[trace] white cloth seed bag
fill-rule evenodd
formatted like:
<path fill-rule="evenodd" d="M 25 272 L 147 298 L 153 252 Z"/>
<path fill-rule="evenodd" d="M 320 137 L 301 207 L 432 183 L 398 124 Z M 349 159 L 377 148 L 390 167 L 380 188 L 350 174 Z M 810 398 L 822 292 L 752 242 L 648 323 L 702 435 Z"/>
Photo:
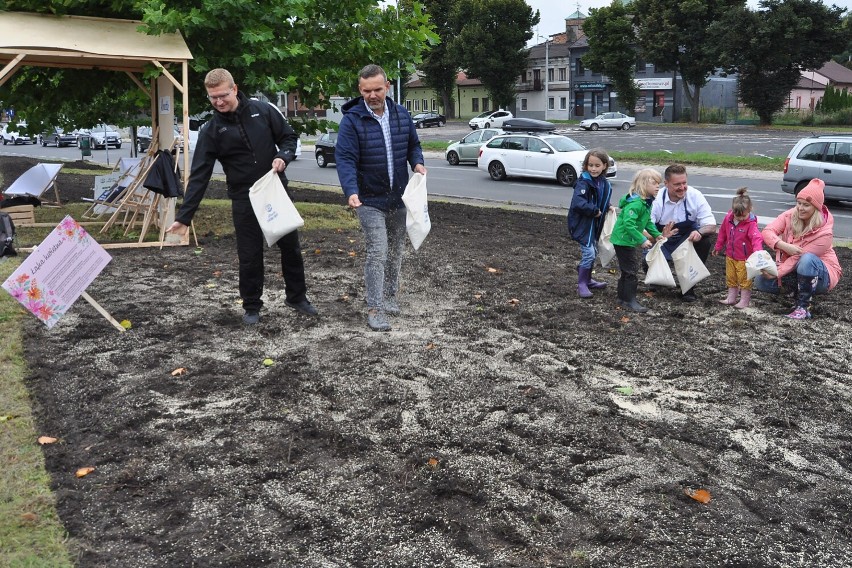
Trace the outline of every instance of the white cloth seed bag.
<path fill-rule="evenodd" d="M 426 182 L 426 175 L 415 172 L 410 179 L 401 198 L 407 209 L 406 225 L 408 236 L 415 251 L 419 248 L 430 231 L 431 225 L 428 209 L 428 200 Z"/>
<path fill-rule="evenodd" d="M 753 279 L 765 270 L 770 274 L 777 277 L 778 273 L 776 264 L 769 253 L 764 250 L 758 250 L 751 254 L 746 261 L 745 265 L 748 279 Z"/>
<path fill-rule="evenodd" d="M 617 214 L 613 209 L 608 209 L 604 219 L 602 230 L 598 243 L 598 259 L 602 267 L 606 267 L 612 260 L 615 256 L 615 250 L 614 246 L 611 242 L 611 235 L 615 225 Z"/>
<path fill-rule="evenodd" d="M 650 285 L 656 285 L 670 287 L 675 287 L 676 285 L 673 274 L 663 253 L 661 248 L 666 239 L 659 239 L 648 252 L 645 258 L 648 265 L 648 269 L 645 279 L 645 284 Z"/>
<path fill-rule="evenodd" d="M 287 194 L 278 174 L 272 169 L 250 188 L 249 195 L 253 210 L 269 247 L 273 246 L 280 238 L 304 225 L 304 221 Z"/>
<path fill-rule="evenodd" d="M 692 242 L 687 239 L 671 253 L 671 255 L 682 294 L 693 288 L 696 284 L 710 275 L 709 271 L 701 260 L 696 251 Z"/>

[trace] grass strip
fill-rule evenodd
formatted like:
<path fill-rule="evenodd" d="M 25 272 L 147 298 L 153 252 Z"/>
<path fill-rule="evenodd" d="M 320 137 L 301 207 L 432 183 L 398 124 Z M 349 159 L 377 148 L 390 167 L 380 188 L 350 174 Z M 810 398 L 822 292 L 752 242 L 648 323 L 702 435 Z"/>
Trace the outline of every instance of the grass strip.
<path fill-rule="evenodd" d="M 39 433 L 35 430 L 29 393 L 24 383 L 27 371 L 22 348 L 21 321 L 25 314 L 21 305 L 5 292 L 0 292 L 0 336 L 4 339 L 0 344 L 0 460 L 4 470 L 0 478 L 0 567 L 7 568 L 45 567 L 58 568 L 73 566 L 67 546 L 67 536 L 56 512 L 54 497 L 50 490 L 50 478 L 46 471 L 42 449 L 37 442 L 38 435 L 56 435 L 56 433 Z M 5 281 L 20 263 L 20 258 L 0 261 L 0 282 Z"/>

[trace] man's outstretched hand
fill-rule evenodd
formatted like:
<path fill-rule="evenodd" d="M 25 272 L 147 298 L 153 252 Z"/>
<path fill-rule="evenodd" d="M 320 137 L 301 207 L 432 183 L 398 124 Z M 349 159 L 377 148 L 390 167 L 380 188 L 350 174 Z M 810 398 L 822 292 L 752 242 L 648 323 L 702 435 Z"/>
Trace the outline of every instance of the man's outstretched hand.
<path fill-rule="evenodd" d="M 176 221 L 165 231 L 169 233 L 175 234 L 181 236 L 186 235 L 188 228 L 188 226 L 180 222 Z"/>

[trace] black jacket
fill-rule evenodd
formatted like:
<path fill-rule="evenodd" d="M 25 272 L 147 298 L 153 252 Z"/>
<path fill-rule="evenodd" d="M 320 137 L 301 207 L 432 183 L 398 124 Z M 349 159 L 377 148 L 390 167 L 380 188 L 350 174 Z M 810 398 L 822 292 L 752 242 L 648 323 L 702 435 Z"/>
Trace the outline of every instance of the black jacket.
<path fill-rule="evenodd" d="M 194 153 L 186 196 L 175 220 L 187 225 L 190 223 L 206 191 L 216 160 L 222 164 L 226 177 L 229 197 L 233 199 L 248 199 L 249 189 L 257 180 L 270 171 L 273 159 L 281 158 L 288 164 L 294 159 L 298 136 L 277 108 L 269 103 L 250 99 L 240 92 L 238 109 L 232 113 L 221 113 L 214 110 L 213 118 L 200 130 Z M 286 186 L 286 176 L 282 173 L 282 181 Z"/>

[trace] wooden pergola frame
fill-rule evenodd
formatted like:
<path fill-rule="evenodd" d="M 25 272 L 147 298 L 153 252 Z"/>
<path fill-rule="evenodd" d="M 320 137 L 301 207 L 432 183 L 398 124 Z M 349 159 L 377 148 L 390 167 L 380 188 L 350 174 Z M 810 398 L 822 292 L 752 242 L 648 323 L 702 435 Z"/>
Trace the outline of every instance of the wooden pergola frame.
<path fill-rule="evenodd" d="M 144 85 L 142 75 L 150 65 L 156 66 L 181 95 L 183 111 L 182 121 L 185 144 L 189 139 L 189 114 L 188 61 L 193 58 L 180 33 L 148 35 L 141 31 L 142 21 L 78 16 L 61 16 L 20 12 L 0 12 L 0 86 L 6 83 L 20 68 L 27 66 L 118 71 L 125 73 L 135 85 L 147 95 L 151 102 L 152 132 L 156 131 L 159 122 L 158 103 L 156 95 L 156 79 L 152 79 L 149 86 Z M 183 182 L 185 190 L 188 182 L 189 152 L 183 152 Z M 181 79 L 177 79 L 170 69 L 179 68 Z M 172 133 L 171 125 L 166 132 Z"/>

